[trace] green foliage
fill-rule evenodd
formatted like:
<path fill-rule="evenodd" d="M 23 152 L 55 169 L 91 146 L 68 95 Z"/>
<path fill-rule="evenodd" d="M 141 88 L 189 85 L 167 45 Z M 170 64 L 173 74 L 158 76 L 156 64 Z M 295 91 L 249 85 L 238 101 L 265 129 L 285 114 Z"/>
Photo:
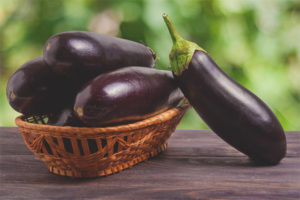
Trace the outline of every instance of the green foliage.
<path fill-rule="evenodd" d="M 112 30 L 108 32 L 124 38 L 147 44 L 156 52 L 159 58 L 156 68 L 169 69 L 168 55 L 172 46 L 172 42 L 167 29 L 160 14 L 165 12 L 171 17 L 179 32 L 183 37 L 197 43 L 206 50 L 221 68 L 236 80 L 252 91 L 265 101 L 274 111 L 286 130 L 300 130 L 299 120 L 300 100 L 300 3 L 296 0 L 275 1 L 231 0 L 227 1 L 219 0 L 188 0 L 184 1 L 176 0 L 125 0 L 53 0 L 49 1 L 39 0 L 0 0 L 0 126 L 14 126 L 14 117 L 19 115 L 9 107 L 5 94 L 6 84 L 9 76 L 20 66 L 27 61 L 42 54 L 42 49 L 46 40 L 53 34 L 71 30 L 106 31 L 111 29 L 100 25 L 105 17 L 111 27 L 116 24 L 117 30 Z M 202 128 L 208 128 L 191 108 L 178 127 L 187 129 Z"/>

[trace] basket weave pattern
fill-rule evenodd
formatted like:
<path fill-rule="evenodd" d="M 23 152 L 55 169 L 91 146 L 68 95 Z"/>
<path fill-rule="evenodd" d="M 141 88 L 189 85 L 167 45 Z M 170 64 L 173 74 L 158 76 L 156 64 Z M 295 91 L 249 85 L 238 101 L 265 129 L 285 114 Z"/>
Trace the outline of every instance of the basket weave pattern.
<path fill-rule="evenodd" d="M 16 123 L 22 134 L 27 147 L 39 158 L 46 164 L 50 172 L 64 176 L 77 177 L 90 177 L 103 176 L 118 172 L 130 167 L 151 157 L 166 149 L 167 145 L 167 140 L 175 130 L 181 119 L 190 105 L 185 104 L 179 107 L 171 109 L 163 113 L 145 120 L 130 124 L 110 127 L 98 128 L 60 127 L 47 125 L 45 122 L 46 116 L 35 116 L 27 117 L 21 116 L 16 118 Z"/>

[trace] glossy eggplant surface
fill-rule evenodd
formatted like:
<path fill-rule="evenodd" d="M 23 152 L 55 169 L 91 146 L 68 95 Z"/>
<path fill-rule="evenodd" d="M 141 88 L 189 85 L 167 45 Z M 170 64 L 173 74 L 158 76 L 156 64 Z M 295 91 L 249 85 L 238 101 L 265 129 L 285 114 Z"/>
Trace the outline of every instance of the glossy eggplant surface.
<path fill-rule="evenodd" d="M 75 100 L 74 109 L 79 118 L 86 124 L 90 126 L 97 126 L 123 124 L 145 119 L 167 110 L 172 107 L 175 107 L 182 100 L 183 96 L 180 90 L 177 86 L 170 71 L 160 70 L 149 68 L 135 67 L 133 66 L 102 74 L 97 77 L 85 85 L 77 95 Z"/>
<path fill-rule="evenodd" d="M 48 119 L 48 125 L 61 126 L 66 126 L 81 127 L 85 126 L 83 122 L 81 122 L 79 118 L 76 115 L 73 109 L 72 103 L 71 106 L 68 106 L 65 108 L 56 113 L 51 114 Z"/>
<path fill-rule="evenodd" d="M 7 88 L 6 92 L 8 101 L 12 108 L 19 112 L 27 115 L 48 113 L 57 111 L 66 105 L 70 98 L 75 98 L 70 96 L 72 89 L 65 89 L 65 87 L 72 88 L 67 86 L 64 82 L 64 80 L 54 74 L 48 65 L 44 61 L 42 57 L 38 57 L 26 63 L 16 70 L 11 76 L 7 84 Z M 76 94 L 73 92 L 73 96 Z"/>
<path fill-rule="evenodd" d="M 44 58 L 47 64 L 53 68 L 55 72 L 61 74 L 74 81 L 83 82 L 98 75 L 103 72 L 109 71 L 128 66 L 133 66 L 154 67 L 155 63 L 155 54 L 150 48 L 142 44 L 128 40 L 92 32 L 78 31 L 71 31 L 57 34 L 51 37 L 46 43 L 44 49 Z"/>
<path fill-rule="evenodd" d="M 251 92 L 242 86 L 224 73 L 206 53 L 200 50 L 196 50 L 187 69 L 182 72 L 176 79 L 185 96 L 196 111 L 214 132 L 231 145 L 255 160 L 272 164 L 276 164 L 285 156 L 286 150 L 286 141 L 283 129 L 276 117 L 266 104 Z"/>
<path fill-rule="evenodd" d="M 196 44 L 183 39 L 176 31 L 168 16 L 164 14 L 164 18 L 171 34 L 174 45 L 170 54 L 170 61 L 175 78 L 180 88 L 190 103 L 200 116 L 214 132 L 229 144 L 259 163 L 268 164 L 273 165 L 279 163 L 286 153 L 286 139 L 284 131 L 280 123 L 274 114 L 266 104 L 254 94 L 224 73 L 221 69 L 202 48 Z"/>

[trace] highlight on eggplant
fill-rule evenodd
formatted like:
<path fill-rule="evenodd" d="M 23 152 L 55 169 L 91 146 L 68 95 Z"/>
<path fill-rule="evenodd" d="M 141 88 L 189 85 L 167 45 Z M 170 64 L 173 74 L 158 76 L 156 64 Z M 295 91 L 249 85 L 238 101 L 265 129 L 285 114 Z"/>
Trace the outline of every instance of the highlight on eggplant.
<path fill-rule="evenodd" d="M 183 99 L 183 95 L 175 82 L 172 74 L 170 71 L 132 66 L 101 74 L 86 84 L 77 94 L 74 105 L 74 110 L 81 121 L 90 126 L 101 126 L 125 124 L 145 119 L 168 110 L 170 108 L 177 106 L 179 102 Z"/>
<path fill-rule="evenodd" d="M 173 73 L 180 88 L 190 103 L 199 115 L 214 132 L 229 144 L 248 156 L 258 163 L 270 165 L 278 164 L 284 157 L 286 153 L 286 139 L 284 131 L 279 121 L 269 107 L 260 99 L 254 94 L 227 75 L 213 60 L 206 51 L 194 43 L 183 39 L 177 32 L 169 17 L 163 13 L 163 17 L 171 35 L 173 46 L 170 55 L 170 61 Z"/>
<path fill-rule="evenodd" d="M 50 115 L 49 115 L 47 124 L 49 125 L 58 126 L 67 126 L 80 127 L 84 127 L 85 125 L 76 115 L 73 109 L 73 104 L 70 104 L 64 108 Z"/>

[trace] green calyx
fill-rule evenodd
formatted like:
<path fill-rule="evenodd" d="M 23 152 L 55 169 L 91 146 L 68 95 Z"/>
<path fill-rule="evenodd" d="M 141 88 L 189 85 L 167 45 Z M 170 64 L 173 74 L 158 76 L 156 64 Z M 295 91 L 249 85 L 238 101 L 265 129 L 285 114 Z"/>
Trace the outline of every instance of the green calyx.
<path fill-rule="evenodd" d="M 188 66 L 195 51 L 196 50 L 200 50 L 206 52 L 206 51 L 196 44 L 196 43 L 188 41 L 184 39 L 179 35 L 169 17 L 167 14 L 163 14 L 163 18 L 167 26 L 171 36 L 173 42 L 173 46 L 171 51 L 169 55 L 170 62 L 172 70 L 176 75 L 180 75 Z"/>

